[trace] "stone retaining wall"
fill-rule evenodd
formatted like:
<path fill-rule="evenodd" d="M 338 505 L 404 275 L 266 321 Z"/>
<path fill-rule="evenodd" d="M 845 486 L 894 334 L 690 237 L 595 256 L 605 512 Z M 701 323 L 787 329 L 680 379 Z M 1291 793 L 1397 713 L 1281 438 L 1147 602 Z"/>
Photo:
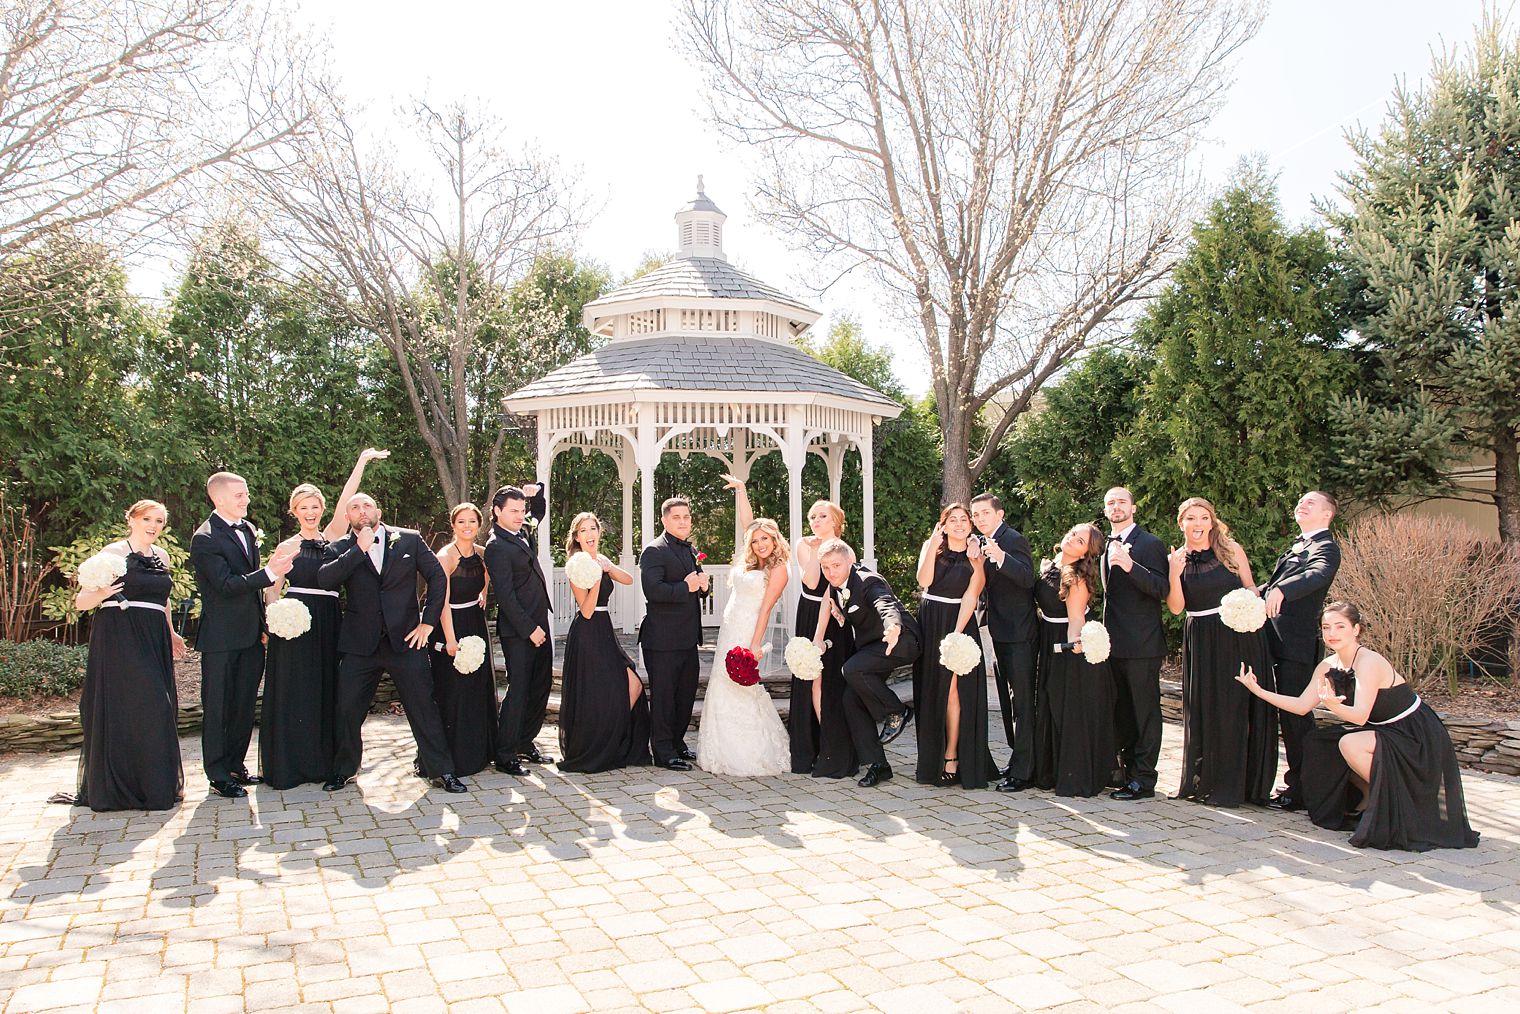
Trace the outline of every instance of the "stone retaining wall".
<path fill-rule="evenodd" d="M 1520 721 L 1492 721 L 1443 715 L 1441 719 L 1449 730 L 1460 765 L 1477 770 L 1520 776 Z M 12 715 L 0 717 L 0 751 L 54 752 L 78 749 L 82 739 L 77 712 L 61 712 L 43 716 Z M 1181 687 L 1177 682 L 1162 680 L 1161 700 L 1163 719 L 1179 724 L 1181 716 Z M 199 704 L 180 706 L 177 723 L 179 734 L 185 735 L 199 730 L 202 722 L 202 710 Z M 376 703 L 382 705 L 396 699 L 394 686 L 385 679 L 377 692 Z"/>

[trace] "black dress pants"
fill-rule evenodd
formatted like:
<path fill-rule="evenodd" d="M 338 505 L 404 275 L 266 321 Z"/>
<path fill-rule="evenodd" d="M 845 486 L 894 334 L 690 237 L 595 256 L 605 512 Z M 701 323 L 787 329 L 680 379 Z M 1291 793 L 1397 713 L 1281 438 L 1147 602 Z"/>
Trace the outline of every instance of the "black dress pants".
<path fill-rule="evenodd" d="M 504 764 L 514 762 L 519 754 L 528 753 L 542 729 L 553 679 L 553 656 L 552 639 L 547 637 L 542 645 L 535 647 L 529 639 L 516 636 L 502 636 L 500 628 L 498 632 L 505 658 L 508 686 L 500 708 L 496 743 L 497 761 Z"/>
<path fill-rule="evenodd" d="M 650 727 L 650 745 L 655 765 L 664 765 L 687 749 L 685 738 L 692 716 L 699 679 L 700 660 L 696 646 L 674 651 L 652 649 L 646 642 L 643 647 L 643 657 L 648 674 L 651 706 Z"/>
<path fill-rule="evenodd" d="M 1315 729 L 1315 720 L 1312 712 L 1307 715 L 1296 715 L 1280 710 L 1279 717 L 1287 764 L 1284 779 L 1287 794 L 1301 798 L 1301 777 L 1305 737 Z M 1308 685 L 1316 663 L 1285 659 L 1277 659 L 1274 664 L 1278 693 L 1295 697 L 1301 694 Z"/>
<path fill-rule="evenodd" d="M 246 772 L 246 754 L 251 740 L 257 695 L 264 668 L 265 650 L 263 643 L 256 643 L 250 647 L 227 651 L 206 651 L 201 654 L 203 723 L 202 732 L 203 765 L 209 781 L 229 781 L 232 774 Z"/>
<path fill-rule="evenodd" d="M 1125 783 L 1138 783 L 1143 790 L 1154 791 L 1157 779 L 1157 766 L 1162 740 L 1162 718 L 1160 706 L 1159 678 L 1163 658 L 1111 658 L 1109 663 L 1115 682 L 1115 722 L 1118 750 L 1117 762 Z"/>
<path fill-rule="evenodd" d="M 453 772 L 452 757 L 433 693 L 431 666 L 426 651 L 409 649 L 398 651 L 383 641 L 371 655 L 344 655 L 339 662 L 337 698 L 337 737 L 334 778 L 347 779 L 357 774 L 362 760 L 362 726 L 371 706 L 381 675 L 388 673 L 396 687 L 418 749 L 418 761 L 425 776 L 434 777 Z"/>
<path fill-rule="evenodd" d="M 1035 678 L 1038 647 L 1033 641 L 1009 642 L 993 640 L 993 646 L 996 663 L 995 681 L 1005 733 L 1011 752 L 1005 774 L 1027 782 L 1032 776 L 1034 752 L 1036 696 Z"/>
<path fill-rule="evenodd" d="M 914 663 L 920 654 L 920 646 L 916 638 L 905 632 L 900 637 L 893 651 L 889 655 L 880 640 L 860 647 L 844 662 L 843 673 L 846 685 L 843 700 L 843 709 L 857 758 L 865 764 L 885 764 L 886 760 L 877 725 L 894 716 L 904 712 L 904 704 L 887 685 L 886 680 L 895 669 Z"/>

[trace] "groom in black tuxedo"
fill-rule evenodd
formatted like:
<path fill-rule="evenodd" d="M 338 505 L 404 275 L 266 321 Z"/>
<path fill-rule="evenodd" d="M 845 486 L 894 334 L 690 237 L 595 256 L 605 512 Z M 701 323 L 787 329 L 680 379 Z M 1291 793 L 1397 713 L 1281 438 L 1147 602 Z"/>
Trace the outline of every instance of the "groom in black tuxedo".
<path fill-rule="evenodd" d="M 838 607 L 853 634 L 855 650 L 842 666 L 846 687 L 843 699 L 843 710 L 857 756 L 868 763 L 859 785 L 868 788 L 894 776 L 882 748 L 900 735 L 912 717 L 913 708 L 904 704 L 885 682 L 894 670 L 915 663 L 921 652 L 921 632 L 916 620 L 896 597 L 883 577 L 861 565 L 853 564 L 850 547 L 838 538 L 825 540 L 819 547 L 820 570 L 830 587 L 831 601 Z"/>
<path fill-rule="evenodd" d="M 452 758 L 434 696 L 431 666 L 425 651 L 430 633 L 437 629 L 447 596 L 447 579 L 439 561 L 416 531 L 382 526 L 380 508 L 368 494 L 357 493 L 348 501 L 347 516 L 352 532 L 332 544 L 329 560 L 319 568 L 318 583 L 325 590 L 347 590 L 338 647 L 341 654 L 337 686 L 335 771 L 323 789 L 337 791 L 357 774 L 362 758 L 362 727 L 381 675 L 388 672 L 397 688 L 418 749 L 415 773 L 450 792 L 461 793 L 469 790 L 454 774 Z M 426 611 L 419 611 L 417 593 L 419 577 L 427 583 Z"/>
<path fill-rule="evenodd" d="M 1003 723 L 1011 755 L 998 791 L 1018 791 L 1030 786 L 1034 753 L 1034 722 L 1036 706 L 1035 670 L 1038 644 L 1038 623 L 1033 592 L 1036 576 L 1029 540 L 1005 522 L 1003 505 L 998 497 L 986 492 L 971 499 L 971 520 L 986 540 L 984 547 L 986 581 L 984 595 L 986 622 L 996 660 L 995 681 Z"/>
<path fill-rule="evenodd" d="M 1116 486 L 1105 493 L 1104 511 L 1111 530 L 1102 565 L 1102 576 L 1105 588 L 1103 621 L 1111 640 L 1110 666 L 1116 685 L 1115 717 L 1121 785 L 1110 797 L 1124 801 L 1153 798 L 1162 738 L 1159 674 L 1167 650 L 1160 606 L 1170 588 L 1166 545 L 1134 522 L 1134 498 L 1128 489 Z"/>
<path fill-rule="evenodd" d="M 1267 637 L 1273 657 L 1278 693 L 1295 697 L 1303 692 L 1323 652 L 1320 643 L 1320 615 L 1328 590 L 1340 566 L 1341 550 L 1329 530 L 1338 506 L 1331 494 L 1313 490 L 1301 496 L 1293 512 L 1301 534 L 1277 562 L 1271 576 L 1262 588 L 1268 620 Z M 1303 741 L 1315 724 L 1312 712 L 1302 716 L 1283 711 L 1280 716 L 1287 763 L 1284 779 L 1285 789 L 1269 801 L 1269 807 L 1296 811 L 1304 807 L 1300 787 Z"/>
<path fill-rule="evenodd" d="M 699 647 L 702 637 L 701 598 L 710 591 L 710 577 L 703 572 L 691 541 L 692 519 L 690 501 L 679 496 L 666 499 L 661 506 L 662 535 L 647 544 L 640 555 L 640 575 L 647 613 L 639 626 L 638 636 L 648 674 L 651 701 L 650 744 L 655 764 L 672 770 L 689 771 L 696 756 L 687 746 L 684 738 L 691 719 L 699 677 Z"/>
<path fill-rule="evenodd" d="M 505 658 L 509 686 L 499 711 L 495 766 L 498 771 L 520 777 L 527 776 L 522 760 L 537 764 L 553 763 L 539 752 L 534 741 L 542 728 L 552 685 L 553 648 L 548 616 L 551 611 L 548 584 L 538 557 L 536 539 L 537 524 L 547 515 L 546 497 L 541 486 L 532 483 L 523 487 L 503 486 L 495 492 L 492 503 L 493 527 L 482 557 L 498 602 L 497 631 Z"/>
<path fill-rule="evenodd" d="M 261 781 L 247 771 L 245 757 L 251 739 L 257 693 L 264 667 L 264 620 L 262 591 L 290 571 L 296 551 L 278 551 L 267 566 L 261 567 L 257 534 L 246 520 L 250 497 L 245 479 L 233 473 L 219 471 L 207 480 L 207 494 L 215 510 L 191 537 L 190 559 L 203 609 L 196 642 L 201 655 L 203 723 L 202 732 L 203 764 L 212 790 L 229 799 L 246 796 L 245 786 Z"/>

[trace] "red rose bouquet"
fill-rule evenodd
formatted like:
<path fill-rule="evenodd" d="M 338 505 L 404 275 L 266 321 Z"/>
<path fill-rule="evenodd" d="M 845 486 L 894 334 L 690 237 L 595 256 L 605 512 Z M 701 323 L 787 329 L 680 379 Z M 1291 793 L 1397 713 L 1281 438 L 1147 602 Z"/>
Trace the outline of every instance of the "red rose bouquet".
<path fill-rule="evenodd" d="M 726 670 L 730 678 L 736 683 L 742 686 L 753 686 L 759 682 L 758 662 L 754 654 L 744 647 L 738 645 L 728 652 L 725 659 Z"/>

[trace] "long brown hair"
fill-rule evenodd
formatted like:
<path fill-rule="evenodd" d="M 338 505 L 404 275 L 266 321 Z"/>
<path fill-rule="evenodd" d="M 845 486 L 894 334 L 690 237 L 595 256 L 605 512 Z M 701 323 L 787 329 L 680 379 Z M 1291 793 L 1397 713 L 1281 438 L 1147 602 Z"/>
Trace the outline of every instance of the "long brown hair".
<path fill-rule="evenodd" d="M 583 511 L 574 516 L 568 530 L 565 547 L 566 559 L 578 552 L 582 551 L 579 542 L 577 533 L 584 522 L 589 519 L 595 521 L 599 529 L 603 527 L 595 512 Z"/>
<path fill-rule="evenodd" d="M 1100 528 L 1091 522 L 1072 526 L 1067 532 L 1081 528 L 1088 529 L 1088 545 L 1084 555 L 1071 564 L 1061 563 L 1062 550 L 1059 542 L 1054 548 L 1054 562 L 1060 569 L 1059 597 L 1065 602 L 1070 591 L 1078 581 L 1085 583 L 1090 595 L 1099 574 L 1099 560 L 1106 546 L 1106 540 Z"/>
<path fill-rule="evenodd" d="M 961 502 L 951 502 L 943 507 L 938 522 L 942 529 L 940 543 L 935 552 L 937 556 L 943 554 L 948 548 L 948 533 L 943 531 L 943 527 L 951 514 L 958 510 L 966 514 L 969 524 L 970 518 L 970 512 Z"/>
<path fill-rule="evenodd" d="M 1222 564 L 1232 573 L 1243 578 L 1238 561 L 1239 546 L 1232 536 L 1229 526 L 1220 519 L 1214 506 L 1209 500 L 1201 497 L 1192 497 L 1183 501 L 1177 511 L 1177 521 L 1180 528 L 1184 515 L 1195 507 L 1205 509 L 1211 518 L 1211 527 L 1209 535 L 1209 544 Z"/>

